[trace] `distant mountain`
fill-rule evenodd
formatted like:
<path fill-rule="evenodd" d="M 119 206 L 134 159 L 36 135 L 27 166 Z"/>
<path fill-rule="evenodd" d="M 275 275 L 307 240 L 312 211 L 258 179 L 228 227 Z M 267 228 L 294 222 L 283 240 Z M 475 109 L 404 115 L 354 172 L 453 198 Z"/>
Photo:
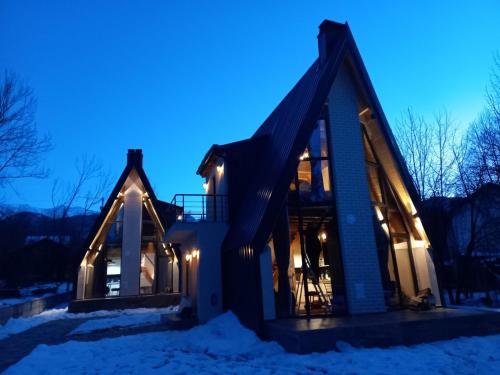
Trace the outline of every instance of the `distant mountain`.
<path fill-rule="evenodd" d="M 34 207 L 30 205 L 24 204 L 17 205 L 7 204 L 2 204 L 0 207 L 0 219 L 8 217 L 18 213 L 25 212 L 39 214 L 44 215 L 49 217 L 53 217 L 54 210 L 57 218 L 61 217 L 64 208 L 63 206 L 59 206 L 55 208 L 40 208 Z M 85 209 L 82 207 L 71 207 L 68 213 L 68 216 L 76 216 L 85 214 L 90 215 L 94 215 L 99 213 L 93 210 L 85 212 Z"/>
<path fill-rule="evenodd" d="M 64 218 L 55 218 L 44 213 L 31 212 L 27 211 L 16 212 L 12 211 L 7 211 L 6 216 L 0 217 L 0 253 L 15 250 L 24 246 L 30 238 L 54 238 L 58 237 L 63 238 L 68 241 L 71 247 L 79 245 L 86 237 L 90 229 L 97 217 L 97 213 L 82 215 L 75 215 Z"/>

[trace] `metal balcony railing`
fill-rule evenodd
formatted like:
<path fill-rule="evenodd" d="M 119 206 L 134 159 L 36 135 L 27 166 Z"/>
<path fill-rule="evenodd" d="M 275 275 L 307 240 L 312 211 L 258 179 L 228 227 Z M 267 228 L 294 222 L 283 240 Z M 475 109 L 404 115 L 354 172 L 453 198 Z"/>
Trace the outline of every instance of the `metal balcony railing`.
<path fill-rule="evenodd" d="M 227 222 L 228 216 L 227 211 L 227 195 L 201 194 L 176 194 L 171 203 L 181 209 L 176 218 L 176 222 Z"/>

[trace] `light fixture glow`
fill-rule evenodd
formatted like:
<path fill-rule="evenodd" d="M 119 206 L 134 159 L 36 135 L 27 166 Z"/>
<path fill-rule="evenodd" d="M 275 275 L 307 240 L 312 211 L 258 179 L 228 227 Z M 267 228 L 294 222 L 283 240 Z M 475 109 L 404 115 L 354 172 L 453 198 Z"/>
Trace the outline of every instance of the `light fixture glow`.
<path fill-rule="evenodd" d="M 378 219 L 379 221 L 383 221 L 384 219 L 384 217 L 379 207 L 375 207 L 375 211 Z"/>
<path fill-rule="evenodd" d="M 388 236 L 389 234 L 389 229 L 387 223 L 382 223 L 382 225 L 381 225 L 383 229 L 386 233 Z"/>
<path fill-rule="evenodd" d="M 177 220 L 180 221 L 181 221 L 183 217 L 181 214 L 177 216 Z"/>
<path fill-rule="evenodd" d="M 299 158 L 301 161 L 310 157 L 309 152 L 306 148 L 306 150 L 304 152 Z"/>
<path fill-rule="evenodd" d="M 220 166 L 219 164 L 216 168 L 218 173 L 221 174 L 222 174 L 224 170 L 224 166 L 222 163 Z"/>
<path fill-rule="evenodd" d="M 192 258 L 192 255 L 189 253 L 187 253 L 186 252 L 185 257 L 186 262 L 190 262 Z"/>
<path fill-rule="evenodd" d="M 203 182 L 203 187 L 205 191 L 205 192 L 209 190 L 208 189 L 209 186 L 207 182 L 205 182 L 204 184 Z"/>

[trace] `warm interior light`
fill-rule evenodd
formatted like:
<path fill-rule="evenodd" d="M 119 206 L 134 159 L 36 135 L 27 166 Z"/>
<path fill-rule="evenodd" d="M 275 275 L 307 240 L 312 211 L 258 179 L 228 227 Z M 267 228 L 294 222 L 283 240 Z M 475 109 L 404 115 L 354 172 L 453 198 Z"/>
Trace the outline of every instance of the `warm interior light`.
<path fill-rule="evenodd" d="M 103 245 L 104 244 L 100 244 L 98 248 L 98 252 L 99 251 L 102 249 Z"/>
<path fill-rule="evenodd" d="M 186 253 L 185 258 L 186 262 L 190 262 L 192 258 L 192 255 L 190 253 Z"/>
<path fill-rule="evenodd" d="M 422 232 L 424 228 L 423 229 L 423 225 L 420 218 L 419 217 L 415 217 L 415 224 L 417 228 L 420 232 Z"/>
<path fill-rule="evenodd" d="M 192 257 L 194 258 L 198 258 L 199 256 L 199 250 L 196 249 L 192 251 Z"/>
<path fill-rule="evenodd" d="M 320 235 L 322 240 L 325 241 L 326 241 L 327 237 L 327 236 L 326 232 L 322 232 Z"/>
<path fill-rule="evenodd" d="M 382 223 L 382 225 L 381 225 L 383 229 L 386 233 L 388 236 L 389 234 L 389 229 L 387 223 Z"/>
<path fill-rule="evenodd" d="M 309 156 L 310 156 L 308 151 L 307 148 L 304 152 L 299 158 L 301 161 L 305 159 L 309 158 Z"/>
<path fill-rule="evenodd" d="M 379 207 L 375 207 L 376 214 L 379 221 L 383 221 L 384 219 L 384 217 Z"/>

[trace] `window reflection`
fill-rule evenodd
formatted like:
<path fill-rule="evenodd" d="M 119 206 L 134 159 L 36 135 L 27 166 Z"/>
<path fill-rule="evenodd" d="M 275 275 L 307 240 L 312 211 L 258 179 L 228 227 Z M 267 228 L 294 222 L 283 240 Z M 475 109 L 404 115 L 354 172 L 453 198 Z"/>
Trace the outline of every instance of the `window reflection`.
<path fill-rule="evenodd" d="M 107 234 L 104 246 L 106 247 L 105 253 L 106 271 L 106 283 L 105 296 L 119 296 L 120 292 L 121 268 L 122 241 L 123 225 L 123 204 L 121 204 L 119 210 L 111 224 Z"/>
<path fill-rule="evenodd" d="M 387 307 L 397 307 L 406 305 L 411 297 L 415 295 L 416 289 L 415 272 L 413 262 L 412 250 L 410 244 L 410 229 L 404 215 L 400 201 L 376 157 L 373 148 L 365 132 L 364 137 L 364 145 L 369 189 L 374 211 L 374 224 L 376 243 L 383 286 Z"/>
<path fill-rule="evenodd" d="M 325 120 L 318 120 L 315 125 L 309 143 L 301 156 L 297 172 L 298 178 L 298 185 L 301 199 L 305 202 L 320 202 L 332 199 L 331 192 L 327 141 L 326 124 Z M 295 183 L 292 181 L 291 190 L 295 190 Z"/>

